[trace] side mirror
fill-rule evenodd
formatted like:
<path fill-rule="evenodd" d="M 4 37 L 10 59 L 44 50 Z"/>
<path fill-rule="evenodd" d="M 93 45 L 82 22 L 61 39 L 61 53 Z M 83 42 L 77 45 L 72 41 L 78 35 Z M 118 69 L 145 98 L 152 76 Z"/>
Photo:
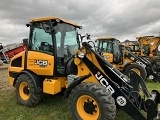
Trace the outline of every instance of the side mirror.
<path fill-rule="evenodd" d="M 90 35 L 86 33 L 86 36 L 87 40 L 90 40 Z"/>
<path fill-rule="evenodd" d="M 30 27 L 30 24 L 27 23 L 26 26 L 29 27 Z"/>
<path fill-rule="evenodd" d="M 24 38 L 23 41 L 22 39 L 23 45 L 25 45 L 30 48 L 31 48 L 28 42 L 28 38 Z"/>
<path fill-rule="evenodd" d="M 28 38 L 25 38 L 21 41 L 23 41 L 23 44 L 28 45 Z"/>

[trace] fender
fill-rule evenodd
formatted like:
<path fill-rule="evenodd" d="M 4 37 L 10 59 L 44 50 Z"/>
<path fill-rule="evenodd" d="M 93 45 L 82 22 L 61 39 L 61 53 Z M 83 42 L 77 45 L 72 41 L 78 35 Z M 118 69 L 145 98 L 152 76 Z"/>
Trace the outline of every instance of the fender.
<path fill-rule="evenodd" d="M 65 67 L 65 74 L 66 76 L 72 73 L 73 74 L 77 74 L 78 72 L 77 66 L 74 64 L 74 58 L 72 57 L 68 59 Z"/>
<path fill-rule="evenodd" d="M 42 85 L 43 80 L 42 82 L 42 78 L 39 77 L 34 73 L 31 71 L 27 70 L 23 70 L 17 74 L 14 80 L 13 86 L 15 86 L 16 81 L 19 75 L 23 74 L 27 74 L 30 78 L 31 77 L 35 85 L 37 91 L 41 90 L 38 88 L 41 87 L 42 89 L 43 84 Z M 36 81 L 37 77 L 39 78 L 37 82 L 37 79 Z"/>
<path fill-rule="evenodd" d="M 124 66 L 123 73 L 125 69 L 125 68 L 130 65 L 132 64 L 130 63 L 126 63 Z"/>

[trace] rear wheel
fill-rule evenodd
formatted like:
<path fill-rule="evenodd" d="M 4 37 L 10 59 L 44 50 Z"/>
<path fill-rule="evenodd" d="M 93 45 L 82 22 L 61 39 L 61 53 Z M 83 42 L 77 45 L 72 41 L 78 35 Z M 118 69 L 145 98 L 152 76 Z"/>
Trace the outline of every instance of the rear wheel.
<path fill-rule="evenodd" d="M 146 80 L 147 74 L 147 73 L 144 67 L 141 66 L 137 64 L 132 64 L 130 65 L 129 65 L 125 68 L 124 73 L 125 75 L 129 76 L 130 71 L 133 70 L 145 80 Z"/>
<path fill-rule="evenodd" d="M 26 74 L 23 74 L 19 75 L 16 81 L 16 86 L 15 84 L 16 90 L 16 96 L 19 104 L 27 106 L 32 106 L 36 105 L 40 102 L 41 98 L 41 91 L 36 89 L 36 86 L 31 77 Z"/>
<path fill-rule="evenodd" d="M 106 88 L 105 88 L 98 84 L 90 83 L 82 83 L 73 89 L 69 97 L 69 103 L 71 114 L 71 115 L 74 119 L 75 120 L 112 120 L 115 118 L 116 114 L 116 109 L 115 102 L 110 93 L 111 92 L 107 92 Z"/>

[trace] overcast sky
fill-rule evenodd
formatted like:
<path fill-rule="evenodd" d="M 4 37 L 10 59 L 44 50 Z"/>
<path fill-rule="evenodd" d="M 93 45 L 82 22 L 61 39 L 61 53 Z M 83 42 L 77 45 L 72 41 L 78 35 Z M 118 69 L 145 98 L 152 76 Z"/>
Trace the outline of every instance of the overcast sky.
<path fill-rule="evenodd" d="M 78 32 L 82 34 L 87 33 L 91 35 L 91 39 L 95 39 L 99 37 L 114 37 L 122 41 L 127 39 L 131 40 L 135 40 L 136 36 L 153 35 L 158 37 L 160 30 L 160 0 L 78 0 L 20 0 L 0 0 L 0 41 L 4 44 L 14 43 L 17 42 L 21 42 L 23 38 L 27 38 L 28 36 L 29 29 L 24 25 L 29 22 L 32 18 L 50 16 L 57 16 L 74 22 L 82 26 L 84 28 Z"/>

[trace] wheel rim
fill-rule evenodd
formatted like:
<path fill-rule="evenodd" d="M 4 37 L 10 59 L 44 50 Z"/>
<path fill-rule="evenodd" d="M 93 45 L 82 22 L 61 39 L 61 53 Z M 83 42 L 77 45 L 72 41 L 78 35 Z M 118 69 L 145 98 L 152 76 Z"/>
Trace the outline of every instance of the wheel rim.
<path fill-rule="evenodd" d="M 99 108 L 97 102 L 91 97 L 87 95 L 84 95 L 80 97 L 79 98 L 77 102 L 77 109 L 78 113 L 83 120 L 94 120 L 98 119 L 99 115 Z"/>
<path fill-rule="evenodd" d="M 135 68 L 134 68 L 130 70 L 134 70 L 138 75 L 141 75 L 140 70 L 139 70 Z"/>
<path fill-rule="evenodd" d="M 28 85 L 28 83 L 26 82 L 22 82 L 19 87 L 19 91 L 20 95 L 23 100 L 27 100 L 28 99 L 30 95 L 30 91 Z"/>

